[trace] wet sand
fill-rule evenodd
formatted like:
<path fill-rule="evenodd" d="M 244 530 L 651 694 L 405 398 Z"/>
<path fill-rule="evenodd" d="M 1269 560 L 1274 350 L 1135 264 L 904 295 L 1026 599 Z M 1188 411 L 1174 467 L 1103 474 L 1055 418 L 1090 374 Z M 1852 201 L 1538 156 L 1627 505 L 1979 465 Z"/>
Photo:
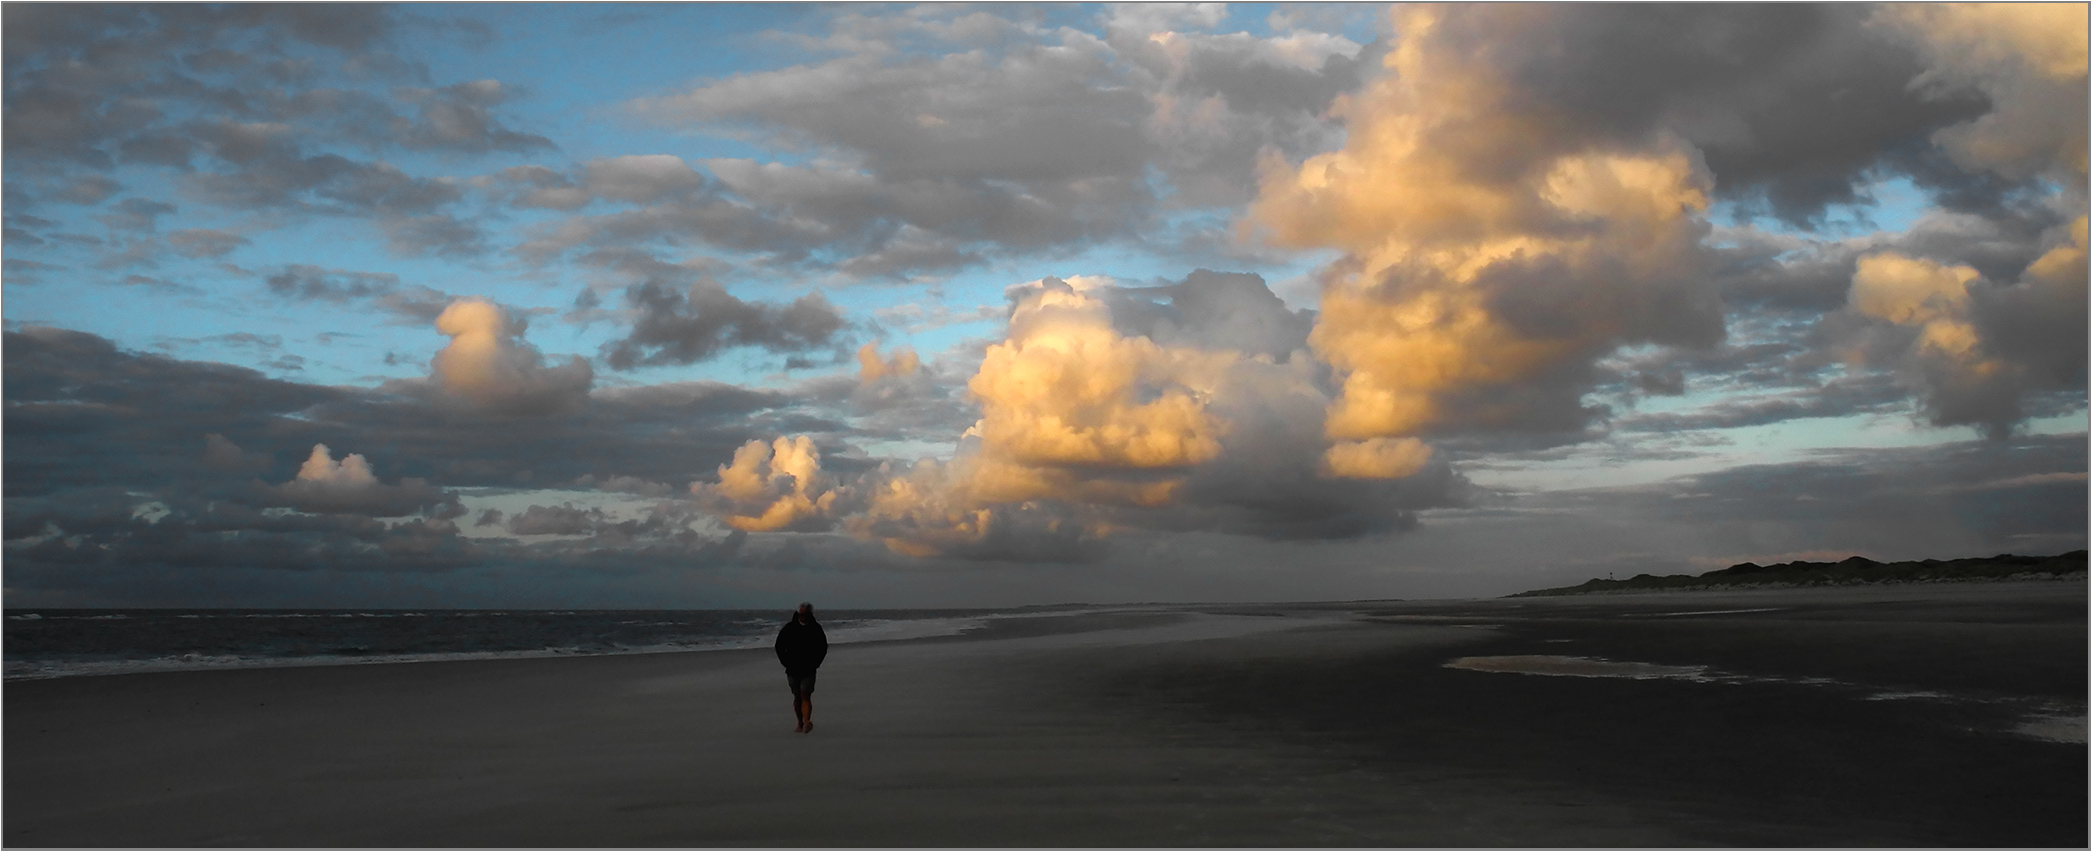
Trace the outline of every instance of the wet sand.
<path fill-rule="evenodd" d="M 2087 843 L 2086 584 L 2049 582 L 1440 602 L 1216 606 L 1003 620 L 967 637 L 838 646 L 821 672 L 814 734 L 794 735 L 783 678 L 767 651 L 151 674 L 12 682 L 5 685 L 4 842 L 10 846 L 2082 846 Z"/>

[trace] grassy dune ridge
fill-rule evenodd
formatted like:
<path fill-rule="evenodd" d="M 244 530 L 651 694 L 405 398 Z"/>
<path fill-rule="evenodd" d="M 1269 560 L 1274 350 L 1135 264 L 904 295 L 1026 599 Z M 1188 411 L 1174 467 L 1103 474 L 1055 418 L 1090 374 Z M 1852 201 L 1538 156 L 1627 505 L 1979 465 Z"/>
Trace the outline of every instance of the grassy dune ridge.
<path fill-rule="evenodd" d="M 1533 590 L 1514 594 L 1509 597 L 1559 596 L 1623 591 L 1774 587 L 2058 578 L 2087 572 L 2087 550 L 2077 550 L 2053 556 L 2020 556 L 2011 554 L 1950 560 L 1929 560 L 1883 563 L 1856 556 L 1837 562 L 1791 562 L 1764 566 L 1746 562 L 1698 575 L 1677 574 L 1661 576 L 1642 574 L 1623 580 L 1592 579 L 1576 586 Z"/>

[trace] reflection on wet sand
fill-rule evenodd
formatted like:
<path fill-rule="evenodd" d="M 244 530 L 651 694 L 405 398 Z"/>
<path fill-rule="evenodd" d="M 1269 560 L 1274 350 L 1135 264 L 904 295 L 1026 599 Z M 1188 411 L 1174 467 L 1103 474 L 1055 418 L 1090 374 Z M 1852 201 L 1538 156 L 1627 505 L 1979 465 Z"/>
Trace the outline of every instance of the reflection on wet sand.
<path fill-rule="evenodd" d="M 1582 657 L 1546 655 L 1513 655 L 1506 656 L 1464 657 L 1445 663 L 1446 668 L 1478 671 L 1557 676 L 1644 679 L 1670 678 L 1702 680 L 1707 666 L 1675 666 L 1636 662 L 1622 662 Z"/>

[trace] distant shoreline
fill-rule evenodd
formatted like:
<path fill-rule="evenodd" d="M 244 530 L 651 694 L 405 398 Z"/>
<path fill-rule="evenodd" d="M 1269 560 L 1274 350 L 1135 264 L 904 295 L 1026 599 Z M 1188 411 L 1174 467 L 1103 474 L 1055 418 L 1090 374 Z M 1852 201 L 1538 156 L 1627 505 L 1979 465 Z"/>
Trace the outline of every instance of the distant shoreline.
<path fill-rule="evenodd" d="M 1856 556 L 1837 562 L 1791 562 L 1765 566 L 1747 562 L 1697 575 L 1678 574 L 1659 576 L 1642 573 L 1626 580 L 1593 579 L 1576 586 L 1530 590 L 1506 596 L 1513 598 L 1686 591 L 1703 591 L 1926 583 L 2084 580 L 2087 575 L 2087 550 L 2077 550 L 2053 556 L 2019 556 L 2011 554 L 1951 560 L 1924 560 L 1883 563 Z"/>

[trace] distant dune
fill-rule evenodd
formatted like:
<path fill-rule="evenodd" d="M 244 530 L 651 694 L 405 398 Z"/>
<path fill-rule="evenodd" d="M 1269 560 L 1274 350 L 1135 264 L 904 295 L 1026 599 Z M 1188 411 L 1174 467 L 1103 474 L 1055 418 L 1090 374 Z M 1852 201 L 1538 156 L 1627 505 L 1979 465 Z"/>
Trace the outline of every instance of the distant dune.
<path fill-rule="evenodd" d="M 2043 579 L 2087 572 L 2087 550 L 2077 550 L 2053 556 L 2020 556 L 2011 554 L 1951 560 L 1930 560 L 1883 563 L 1856 556 L 1837 562 L 1814 562 L 1800 561 L 1763 566 L 1747 562 L 1698 575 L 1679 574 L 1660 576 L 1642 574 L 1623 580 L 1592 579 L 1576 586 L 1525 591 L 1509 597 L 1555 596 L 1641 590 L 1681 590 L 1925 582 L 1949 582 L 2017 579 Z"/>

